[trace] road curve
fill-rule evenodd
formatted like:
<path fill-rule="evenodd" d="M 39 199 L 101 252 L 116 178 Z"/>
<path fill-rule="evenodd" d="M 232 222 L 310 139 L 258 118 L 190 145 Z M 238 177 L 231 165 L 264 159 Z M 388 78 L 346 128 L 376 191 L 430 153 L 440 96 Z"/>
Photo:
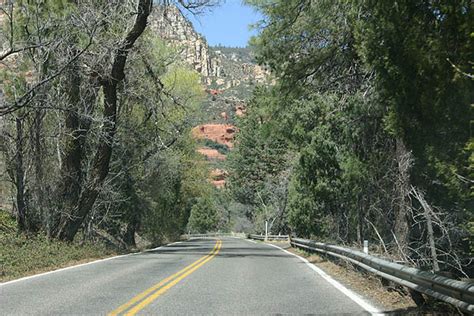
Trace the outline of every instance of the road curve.
<path fill-rule="evenodd" d="M 235 238 L 223 238 L 219 241 L 215 239 L 197 239 L 171 245 L 143 253 L 119 257 L 112 259 L 0 285 L 0 315 L 23 315 L 27 314 L 44 315 L 60 314 L 117 315 L 152 314 L 175 315 L 246 315 L 279 314 L 369 314 L 366 310 L 349 298 L 296 257 L 268 245 Z"/>

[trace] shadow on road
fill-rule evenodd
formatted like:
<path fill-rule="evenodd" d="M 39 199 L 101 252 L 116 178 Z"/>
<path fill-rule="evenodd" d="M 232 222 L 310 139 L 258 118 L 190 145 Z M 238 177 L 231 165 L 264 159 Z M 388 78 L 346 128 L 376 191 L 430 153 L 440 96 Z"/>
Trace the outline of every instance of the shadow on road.
<path fill-rule="evenodd" d="M 231 240 L 223 240 L 223 246 L 217 256 L 220 258 L 249 258 L 253 257 L 278 258 L 293 257 L 290 255 L 269 247 L 262 247 L 258 245 L 254 248 L 251 244 L 247 247 L 242 247 L 238 243 Z M 215 244 L 212 240 L 206 239 L 194 239 L 194 240 L 157 249 L 148 251 L 139 255 L 146 259 L 146 255 L 155 254 L 174 254 L 186 256 L 187 255 L 204 255 L 213 250 Z M 206 240 L 206 244 L 202 242 Z"/>

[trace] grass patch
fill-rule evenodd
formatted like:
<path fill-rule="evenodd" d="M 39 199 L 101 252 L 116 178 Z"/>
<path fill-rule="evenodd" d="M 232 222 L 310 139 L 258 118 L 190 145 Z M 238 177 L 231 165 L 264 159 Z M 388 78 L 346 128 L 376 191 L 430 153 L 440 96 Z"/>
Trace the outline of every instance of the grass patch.
<path fill-rule="evenodd" d="M 54 240 L 48 240 L 45 235 L 40 234 L 33 236 L 28 236 L 16 233 L 16 225 L 15 221 L 7 212 L 0 210 L 0 281 L 2 282 L 38 273 L 52 270 L 80 263 L 86 262 L 116 254 L 113 250 L 107 248 L 103 245 L 88 243 L 67 243 Z"/>

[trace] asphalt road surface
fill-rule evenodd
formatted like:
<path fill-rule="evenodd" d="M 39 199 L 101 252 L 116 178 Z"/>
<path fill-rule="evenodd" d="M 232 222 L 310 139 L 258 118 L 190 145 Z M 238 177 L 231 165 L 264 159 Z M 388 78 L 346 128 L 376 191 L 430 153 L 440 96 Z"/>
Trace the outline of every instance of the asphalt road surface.
<path fill-rule="evenodd" d="M 339 290 L 298 258 L 272 246 L 235 238 L 196 239 L 167 246 L 143 253 L 117 257 L 112 259 L 72 268 L 0 285 L 0 315 L 69 315 L 73 314 L 90 315 L 132 315 L 136 314 L 187 315 L 248 315 L 303 314 L 361 314 L 369 314 L 367 310 Z"/>

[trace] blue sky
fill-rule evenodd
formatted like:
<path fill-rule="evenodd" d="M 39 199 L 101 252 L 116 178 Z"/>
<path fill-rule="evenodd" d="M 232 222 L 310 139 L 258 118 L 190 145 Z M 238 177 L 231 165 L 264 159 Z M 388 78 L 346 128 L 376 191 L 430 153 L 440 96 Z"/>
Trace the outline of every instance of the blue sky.
<path fill-rule="evenodd" d="M 212 8 L 212 11 L 203 13 L 197 16 L 187 15 L 192 22 L 196 30 L 205 36 L 208 42 L 212 46 L 220 44 L 225 46 L 242 47 L 246 46 L 251 36 L 256 34 L 255 30 L 249 30 L 249 24 L 253 24 L 260 19 L 260 15 L 251 8 L 242 4 L 241 0 L 225 0 L 220 6 Z"/>

